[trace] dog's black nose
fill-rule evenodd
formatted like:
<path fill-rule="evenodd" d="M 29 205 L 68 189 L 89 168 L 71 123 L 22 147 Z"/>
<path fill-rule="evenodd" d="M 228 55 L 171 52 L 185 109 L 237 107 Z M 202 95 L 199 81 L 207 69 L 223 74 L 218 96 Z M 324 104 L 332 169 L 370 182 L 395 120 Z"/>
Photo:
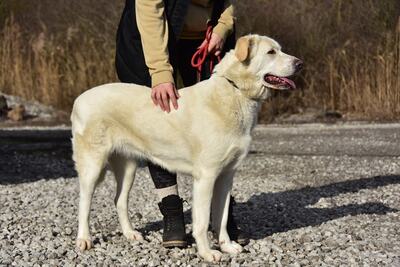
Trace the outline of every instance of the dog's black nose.
<path fill-rule="evenodd" d="M 296 72 L 300 71 L 303 67 L 304 64 L 302 60 L 298 59 L 296 59 L 294 64 L 295 66 Z"/>

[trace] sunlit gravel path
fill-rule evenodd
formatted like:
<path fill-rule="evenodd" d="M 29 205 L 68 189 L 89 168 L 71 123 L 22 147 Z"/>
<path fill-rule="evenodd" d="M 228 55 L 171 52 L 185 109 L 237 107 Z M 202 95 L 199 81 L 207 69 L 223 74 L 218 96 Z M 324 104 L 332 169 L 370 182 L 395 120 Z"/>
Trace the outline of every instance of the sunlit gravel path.
<path fill-rule="evenodd" d="M 235 177 L 233 194 L 237 203 L 234 210 L 242 228 L 250 233 L 251 241 L 242 254 L 235 256 L 224 255 L 222 265 L 235 266 L 400 266 L 400 124 L 355 124 L 333 125 L 309 124 L 305 125 L 283 126 L 273 125 L 257 126 L 249 155 Z M 121 232 L 113 202 L 115 185 L 112 174 L 108 173 L 106 181 L 98 187 L 94 198 L 91 216 L 91 228 L 94 249 L 82 253 L 74 248 L 77 226 L 77 207 L 79 195 L 78 183 L 71 159 L 68 126 L 57 129 L 0 129 L 0 266 L 190 266 L 197 266 L 203 263 L 196 253 L 195 244 L 188 248 L 167 250 L 161 247 L 161 218 L 150 178 L 147 169 L 140 169 L 131 194 L 130 212 L 134 225 L 144 234 L 146 241 L 142 243 L 128 242 Z M 185 204 L 187 227 L 187 233 L 191 231 L 190 205 L 191 201 L 191 178 L 179 176 L 179 186 L 182 197 L 189 202 Z"/>

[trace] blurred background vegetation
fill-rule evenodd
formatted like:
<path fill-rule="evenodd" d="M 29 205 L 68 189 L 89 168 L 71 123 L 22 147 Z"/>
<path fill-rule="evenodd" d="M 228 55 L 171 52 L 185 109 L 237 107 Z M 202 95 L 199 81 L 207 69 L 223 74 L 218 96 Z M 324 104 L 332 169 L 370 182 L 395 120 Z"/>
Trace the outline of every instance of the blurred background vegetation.
<path fill-rule="evenodd" d="M 297 81 L 301 90 L 294 92 L 276 94 L 262 109 L 261 120 L 266 123 L 277 115 L 299 113 L 312 109 L 327 111 L 335 111 L 361 119 L 374 120 L 398 120 L 400 113 L 400 1 L 395 0 L 237 0 L 238 35 L 249 33 L 265 34 L 279 40 L 285 51 L 304 60 L 307 66 Z M 115 34 L 124 1 L 92 0 L 0 0 L 0 91 L 45 103 L 61 109 L 69 111 L 75 97 L 85 90 L 99 84 L 117 81 L 114 68 Z"/>

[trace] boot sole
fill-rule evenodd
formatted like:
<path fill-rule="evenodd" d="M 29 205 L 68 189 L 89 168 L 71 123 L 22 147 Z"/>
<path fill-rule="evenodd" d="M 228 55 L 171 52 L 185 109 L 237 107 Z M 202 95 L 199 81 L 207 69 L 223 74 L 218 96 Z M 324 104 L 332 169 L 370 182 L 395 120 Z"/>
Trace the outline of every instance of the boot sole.
<path fill-rule="evenodd" d="M 244 246 L 250 243 L 248 242 L 251 240 L 244 238 L 242 239 L 237 239 L 236 242 L 241 245 Z"/>
<path fill-rule="evenodd" d="M 162 243 L 163 247 L 167 248 L 171 248 L 176 247 L 183 248 L 187 247 L 187 243 L 188 242 L 179 240 L 176 240 L 172 241 L 166 241 Z"/>

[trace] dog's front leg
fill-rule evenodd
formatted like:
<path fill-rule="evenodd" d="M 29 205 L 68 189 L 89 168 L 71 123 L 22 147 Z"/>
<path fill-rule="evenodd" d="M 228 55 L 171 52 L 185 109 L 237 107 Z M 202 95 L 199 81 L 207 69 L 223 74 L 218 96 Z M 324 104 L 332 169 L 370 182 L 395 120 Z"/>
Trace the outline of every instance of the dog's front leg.
<path fill-rule="evenodd" d="M 212 262 L 219 262 L 222 256 L 222 253 L 216 250 L 212 250 L 210 247 L 208 237 L 207 237 L 210 214 L 210 209 L 211 203 L 214 184 L 216 179 L 216 175 L 214 176 L 207 176 L 195 177 L 193 187 L 193 208 L 192 212 L 193 224 L 193 235 L 196 241 L 197 246 L 199 255 L 207 261 Z"/>
<path fill-rule="evenodd" d="M 222 173 L 218 178 L 215 184 L 214 189 L 212 204 L 212 222 L 213 230 L 216 232 L 221 250 L 224 252 L 231 254 L 236 254 L 240 253 L 243 249 L 240 245 L 233 241 L 231 241 L 229 235 L 227 231 L 227 226 L 229 206 L 232 184 L 233 182 L 234 170 L 227 170 Z"/>

